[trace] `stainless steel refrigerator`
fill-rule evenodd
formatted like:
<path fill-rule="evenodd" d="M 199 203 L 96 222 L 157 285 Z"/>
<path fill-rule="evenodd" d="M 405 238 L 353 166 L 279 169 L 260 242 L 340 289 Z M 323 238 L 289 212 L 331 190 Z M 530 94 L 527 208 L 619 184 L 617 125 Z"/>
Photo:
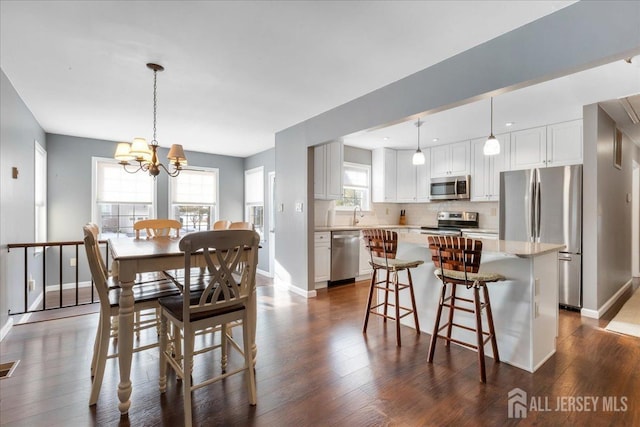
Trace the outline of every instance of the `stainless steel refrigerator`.
<path fill-rule="evenodd" d="M 582 249 L 582 165 L 574 165 L 526 170 L 502 172 L 500 178 L 500 223 L 499 236 L 502 240 L 525 241 L 564 244 L 566 248 L 559 253 L 559 284 L 560 288 L 559 301 L 561 306 L 580 308 L 582 303 L 581 257 Z"/>

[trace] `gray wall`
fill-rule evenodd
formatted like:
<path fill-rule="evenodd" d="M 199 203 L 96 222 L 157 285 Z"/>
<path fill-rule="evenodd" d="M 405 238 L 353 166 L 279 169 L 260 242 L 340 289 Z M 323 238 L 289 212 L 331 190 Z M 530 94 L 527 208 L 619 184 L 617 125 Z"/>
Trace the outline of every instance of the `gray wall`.
<path fill-rule="evenodd" d="M 91 220 L 91 178 L 92 156 L 99 157 L 112 158 L 115 152 L 116 142 L 62 135 L 48 134 L 48 191 L 49 205 L 48 218 L 49 240 L 82 240 L 81 227 Z M 189 167 L 210 167 L 219 169 L 219 217 L 239 221 L 243 216 L 244 167 L 242 158 L 186 151 Z M 163 172 L 157 177 L 157 218 L 168 217 L 168 175 Z M 159 155 L 161 159 L 166 159 L 167 149 L 160 148 Z"/>
<path fill-rule="evenodd" d="M 275 171 L 275 149 L 273 148 L 249 157 L 244 160 L 244 171 L 262 166 L 264 174 L 264 231 L 264 240 L 261 244 L 261 248 L 259 251 L 258 262 L 258 268 L 263 271 L 273 274 L 269 268 L 269 256 L 272 245 L 269 236 L 269 232 L 271 225 L 269 222 L 269 214 L 271 207 L 271 202 L 269 198 L 269 189 L 268 174 Z"/>
<path fill-rule="evenodd" d="M 276 258 L 282 272 L 282 280 L 307 292 L 312 290 L 313 282 L 308 265 L 313 256 L 312 228 L 314 209 L 306 209 L 307 215 L 293 214 L 292 209 L 296 202 L 305 201 L 313 207 L 313 192 L 308 190 L 313 168 L 308 162 L 307 148 L 357 131 L 395 122 L 410 116 L 443 110 L 507 90 L 512 90 L 626 57 L 637 51 L 640 44 L 640 28 L 637 24 L 640 11 L 640 2 L 578 2 L 561 10 L 361 97 L 276 134 L 276 171 L 279 184 L 277 192 L 278 203 L 284 203 L 284 211 L 277 214 L 276 229 L 280 243 L 276 248 Z"/>
<path fill-rule="evenodd" d="M 348 146 L 344 146 L 344 162 L 348 162 L 368 165 L 372 165 L 372 151 L 355 147 Z"/>
<path fill-rule="evenodd" d="M 637 154 L 637 148 L 627 136 L 623 134 L 622 170 L 613 166 L 613 142 L 616 126 L 614 121 L 598 104 L 583 107 L 584 139 L 584 169 L 583 228 L 584 232 L 583 245 L 583 305 L 585 309 L 598 310 L 631 278 L 631 215 L 632 205 L 627 200 L 627 195 L 632 193 L 632 162 Z"/>
<path fill-rule="evenodd" d="M 0 204 L 0 328 L 4 328 L 9 319 L 8 314 L 9 307 L 16 301 L 9 301 L 9 288 L 17 290 L 22 295 L 24 276 L 21 269 L 12 268 L 9 272 L 8 267 L 22 261 L 24 252 L 15 250 L 10 253 L 7 252 L 7 244 L 33 242 L 35 238 L 35 198 L 34 162 L 35 156 L 34 140 L 38 140 L 43 147 L 47 148 L 45 133 L 20 97 L 3 71 L 0 77 Z M 41 257 L 30 254 L 27 261 L 36 272 L 40 271 Z M 18 179 L 12 179 L 12 167 L 17 167 L 19 171 Z M 32 293 L 30 301 L 37 295 Z M 25 305 L 20 297 L 20 305 Z M 14 290 L 10 294 L 17 294 Z"/>

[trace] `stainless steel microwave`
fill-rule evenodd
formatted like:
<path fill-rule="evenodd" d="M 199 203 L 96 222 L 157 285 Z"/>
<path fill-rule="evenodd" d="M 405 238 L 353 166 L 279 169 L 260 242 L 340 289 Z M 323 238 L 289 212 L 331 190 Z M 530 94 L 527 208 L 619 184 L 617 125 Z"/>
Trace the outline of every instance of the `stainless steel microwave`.
<path fill-rule="evenodd" d="M 470 199 L 470 175 L 465 175 L 463 176 L 452 176 L 448 177 L 432 178 L 430 182 L 430 200 L 459 200 Z"/>

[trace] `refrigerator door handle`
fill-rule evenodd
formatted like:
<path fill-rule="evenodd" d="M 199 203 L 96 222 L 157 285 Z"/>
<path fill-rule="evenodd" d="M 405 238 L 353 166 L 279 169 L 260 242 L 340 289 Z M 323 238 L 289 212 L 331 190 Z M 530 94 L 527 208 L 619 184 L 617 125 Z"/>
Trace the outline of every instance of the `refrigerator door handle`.
<path fill-rule="evenodd" d="M 535 201 L 536 211 L 536 228 L 535 241 L 540 243 L 541 231 L 541 186 L 539 176 L 536 183 L 536 197 Z"/>
<path fill-rule="evenodd" d="M 534 197 L 535 189 L 535 180 L 536 170 L 534 169 L 530 171 L 529 191 L 529 195 L 524 199 L 527 200 L 528 198 L 528 203 L 525 207 L 525 213 L 527 216 L 526 220 L 527 232 L 527 237 L 529 241 L 533 242 L 535 234 L 535 224 L 534 211 L 535 201 Z"/>

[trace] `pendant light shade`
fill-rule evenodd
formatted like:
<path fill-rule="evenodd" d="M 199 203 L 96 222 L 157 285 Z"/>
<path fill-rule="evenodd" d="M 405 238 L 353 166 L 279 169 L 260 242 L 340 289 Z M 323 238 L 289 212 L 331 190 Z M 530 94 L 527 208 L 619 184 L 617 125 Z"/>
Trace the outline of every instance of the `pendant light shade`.
<path fill-rule="evenodd" d="M 420 126 L 424 123 L 419 120 L 415 124 L 418 129 L 417 149 L 412 158 L 412 161 L 413 165 L 423 165 L 425 162 L 425 157 L 423 153 L 420 148 Z"/>
<path fill-rule="evenodd" d="M 483 154 L 488 156 L 500 154 L 500 144 L 498 140 L 493 133 L 493 96 L 491 99 L 491 130 L 490 135 L 485 143 L 483 147 Z"/>

